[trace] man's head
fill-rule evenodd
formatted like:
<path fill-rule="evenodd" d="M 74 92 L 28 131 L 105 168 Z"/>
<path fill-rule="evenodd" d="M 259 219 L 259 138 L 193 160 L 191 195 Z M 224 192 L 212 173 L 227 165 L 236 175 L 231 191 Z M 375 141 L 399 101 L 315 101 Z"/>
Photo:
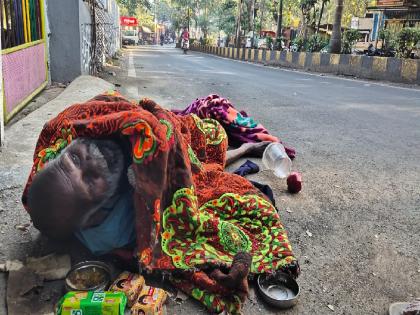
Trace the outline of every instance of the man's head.
<path fill-rule="evenodd" d="M 114 141 L 89 139 L 74 140 L 56 159 L 48 163 L 45 168 L 35 175 L 33 182 L 29 190 L 28 203 L 31 217 L 35 227 L 50 237 L 63 238 L 70 236 L 74 231 L 83 226 L 92 214 L 97 210 L 116 192 L 124 166 L 123 154 L 119 146 Z"/>

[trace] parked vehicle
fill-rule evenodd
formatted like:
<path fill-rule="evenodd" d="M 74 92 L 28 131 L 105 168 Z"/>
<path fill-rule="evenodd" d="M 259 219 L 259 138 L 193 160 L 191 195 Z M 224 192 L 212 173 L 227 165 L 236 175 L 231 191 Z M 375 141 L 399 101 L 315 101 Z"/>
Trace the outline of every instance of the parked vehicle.
<path fill-rule="evenodd" d="M 139 39 L 138 32 L 135 30 L 126 30 L 122 31 L 122 43 L 125 45 L 139 45 Z"/>
<path fill-rule="evenodd" d="M 120 19 L 122 42 L 123 45 L 138 45 L 139 43 L 139 37 L 138 20 L 134 17 L 121 16 Z"/>

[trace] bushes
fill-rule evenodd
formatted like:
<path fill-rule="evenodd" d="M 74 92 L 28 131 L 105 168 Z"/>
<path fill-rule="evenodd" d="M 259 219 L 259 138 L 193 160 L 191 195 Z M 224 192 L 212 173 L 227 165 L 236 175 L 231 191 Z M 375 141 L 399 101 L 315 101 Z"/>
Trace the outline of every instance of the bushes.
<path fill-rule="evenodd" d="M 319 34 L 313 34 L 309 39 L 306 46 L 307 46 L 307 51 L 310 52 L 320 52 L 324 47 L 328 45 L 328 41 L 325 39 Z"/>
<path fill-rule="evenodd" d="M 299 36 L 292 41 L 293 51 L 304 51 L 305 47 L 305 39 L 303 37 Z"/>
<path fill-rule="evenodd" d="M 358 30 L 354 29 L 349 29 L 344 32 L 343 31 L 342 40 L 342 53 L 345 54 L 351 54 L 353 45 L 355 44 L 360 37 L 360 33 Z"/>
<path fill-rule="evenodd" d="M 268 50 L 271 50 L 273 47 L 273 38 L 271 36 L 267 36 L 266 39 L 266 45 Z"/>
<path fill-rule="evenodd" d="M 417 44 L 419 44 L 420 40 L 420 28 L 404 28 L 397 34 L 396 43 L 397 49 L 397 53 L 398 57 L 405 58 L 410 58 L 413 50 L 416 48 Z"/>
<path fill-rule="evenodd" d="M 396 48 L 397 43 L 396 42 L 396 33 L 388 29 L 381 29 L 378 36 L 379 36 L 379 38 L 382 42 L 382 48 L 384 51 L 388 51 Z"/>

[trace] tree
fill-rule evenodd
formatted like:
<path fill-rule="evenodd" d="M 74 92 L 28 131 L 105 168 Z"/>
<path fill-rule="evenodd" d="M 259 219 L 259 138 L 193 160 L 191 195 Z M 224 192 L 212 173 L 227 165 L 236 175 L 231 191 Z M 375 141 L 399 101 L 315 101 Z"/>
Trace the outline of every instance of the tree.
<path fill-rule="evenodd" d="M 360 37 L 360 32 L 356 29 L 348 29 L 343 33 L 341 52 L 344 54 L 350 54 L 354 45 Z"/>
<path fill-rule="evenodd" d="M 225 0 L 221 5 L 216 8 L 215 14 L 217 26 L 219 31 L 223 31 L 227 34 L 233 34 L 235 28 L 236 2 L 233 0 Z"/>
<path fill-rule="evenodd" d="M 316 33 L 318 33 L 320 28 L 320 26 L 322 19 L 325 8 L 325 5 L 331 0 L 321 0 L 322 4 L 321 2 L 321 7 L 319 15 L 319 19 L 318 21 Z"/>
<path fill-rule="evenodd" d="M 148 9 L 152 8 L 151 7 L 149 0 L 117 0 L 118 4 L 126 11 L 129 16 L 134 16 L 136 13 L 137 8 L 140 6 L 142 6 Z"/>
<path fill-rule="evenodd" d="M 334 22 L 333 27 L 333 31 L 332 36 L 330 42 L 331 49 L 331 53 L 334 53 L 339 54 L 341 51 L 341 23 L 343 14 L 343 10 L 344 0 L 336 0 L 336 8 Z"/>
<path fill-rule="evenodd" d="M 313 8 L 315 11 L 315 6 L 317 2 L 317 0 L 300 0 L 300 6 L 302 17 L 301 31 L 301 35 L 305 41 L 306 41 L 308 34 L 308 27 L 311 23 L 311 13 Z"/>

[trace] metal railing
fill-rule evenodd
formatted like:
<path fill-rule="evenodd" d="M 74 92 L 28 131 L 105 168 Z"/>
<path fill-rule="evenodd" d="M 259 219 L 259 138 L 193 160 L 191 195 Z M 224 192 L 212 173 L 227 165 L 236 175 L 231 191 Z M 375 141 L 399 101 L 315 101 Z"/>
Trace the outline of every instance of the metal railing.
<path fill-rule="evenodd" d="M 1 36 L 1 40 L 2 50 L 7 49 L 37 41 L 43 39 L 43 31 L 42 12 L 43 8 L 41 0 L 0 0 L 0 14 Z"/>

